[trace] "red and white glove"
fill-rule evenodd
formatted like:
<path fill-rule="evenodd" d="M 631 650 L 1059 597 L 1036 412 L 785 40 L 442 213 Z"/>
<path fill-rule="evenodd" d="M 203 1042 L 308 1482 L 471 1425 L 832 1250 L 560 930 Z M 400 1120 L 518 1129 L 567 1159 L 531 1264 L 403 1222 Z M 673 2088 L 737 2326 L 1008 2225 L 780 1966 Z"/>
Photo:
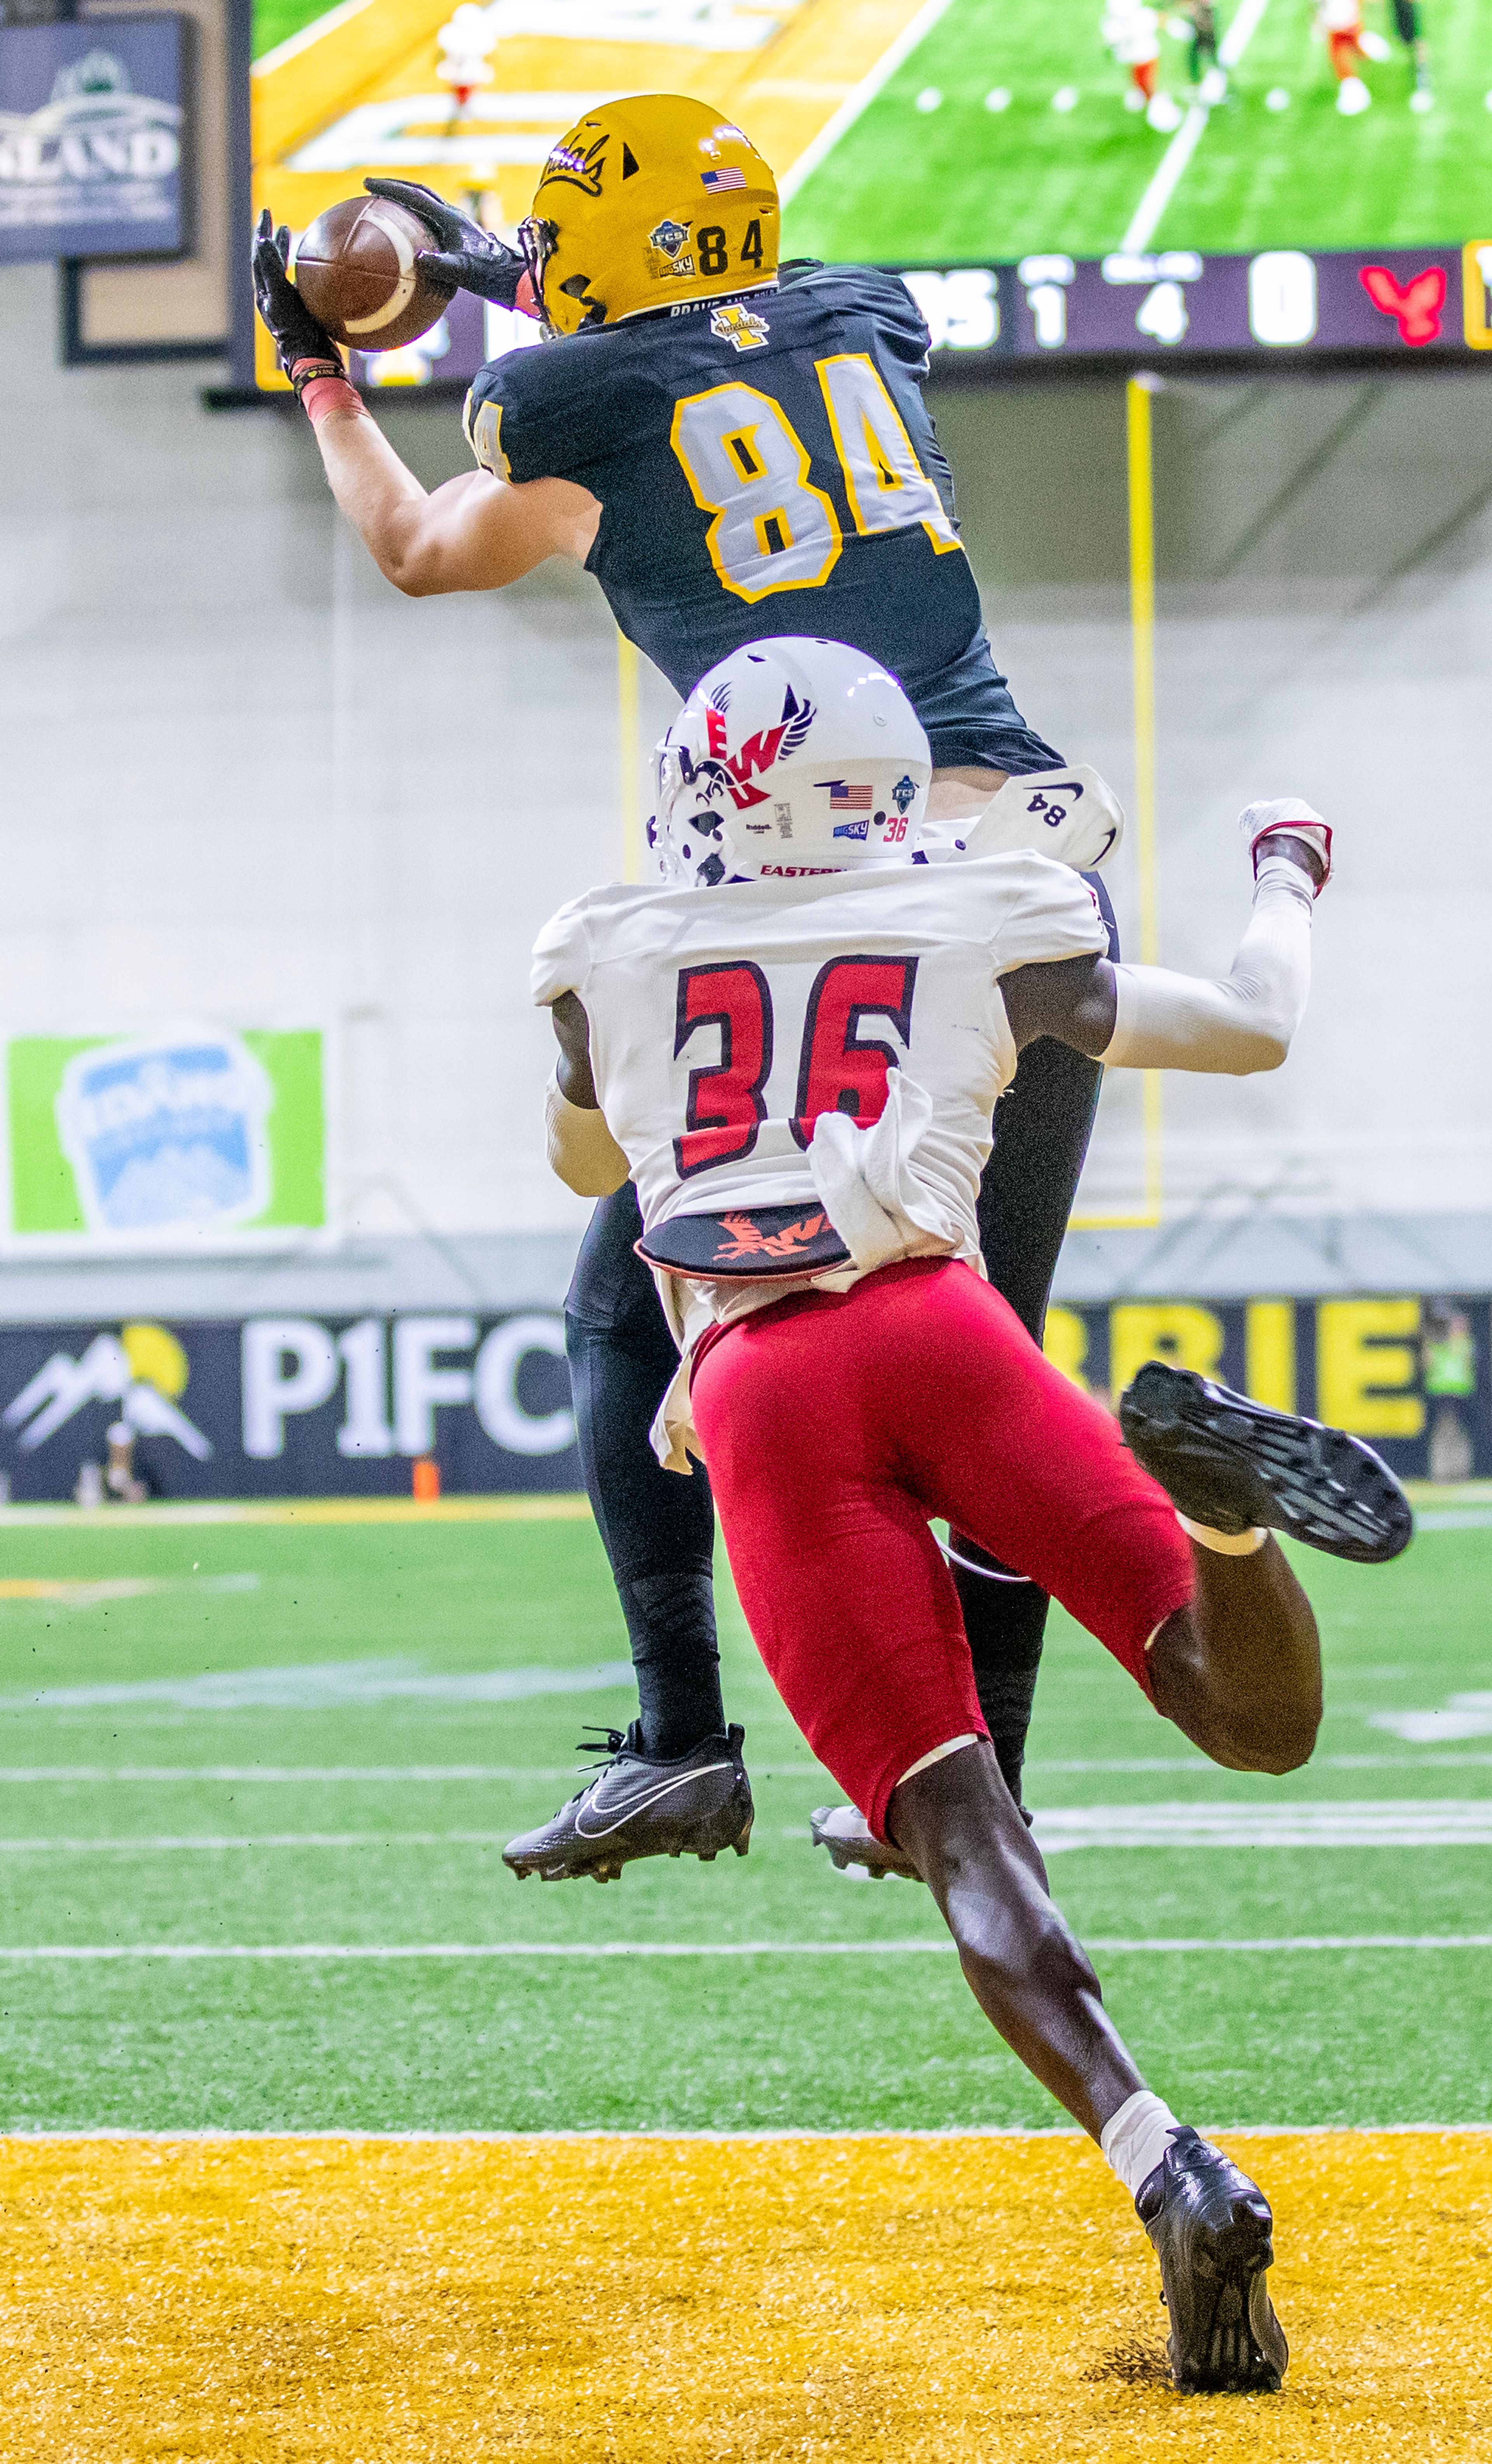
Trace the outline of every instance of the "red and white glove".
<path fill-rule="evenodd" d="M 1313 848 L 1324 868 L 1323 876 L 1314 892 L 1318 897 L 1332 873 L 1332 830 L 1314 808 L 1299 798 L 1283 798 L 1251 803 L 1240 815 L 1239 825 L 1248 845 L 1256 879 L 1262 854 L 1268 854 L 1267 841 L 1272 837 L 1284 834 L 1301 839 Z"/>

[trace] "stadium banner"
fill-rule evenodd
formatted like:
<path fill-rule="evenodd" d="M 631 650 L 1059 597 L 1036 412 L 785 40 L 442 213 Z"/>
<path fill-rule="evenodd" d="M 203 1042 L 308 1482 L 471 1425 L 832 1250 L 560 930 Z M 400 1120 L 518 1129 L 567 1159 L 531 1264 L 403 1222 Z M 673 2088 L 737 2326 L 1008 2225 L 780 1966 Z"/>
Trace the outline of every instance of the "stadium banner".
<path fill-rule="evenodd" d="M 189 246 L 187 187 L 183 174 L 188 133 L 189 21 L 177 14 L 111 15 L 99 21 L 0 26 L 0 263 L 106 256 L 177 256 Z"/>
<path fill-rule="evenodd" d="M 346 1318 L 270 1313 L 201 1323 L 77 1323 L 0 1329 L 0 1470 L 13 1502 L 410 1493 L 417 1462 L 435 1464 L 443 1492 L 563 1491 L 581 1486 L 560 1315 L 538 1309 L 499 1314 L 445 1310 Z M 1327 1419 L 1369 1440 L 1401 1475 L 1447 1482 L 1492 1474 L 1492 1295 L 1393 1295 L 1212 1302 L 1135 1300 L 1051 1309 L 1045 1348 L 1060 1369 L 1108 1404 L 1150 1357 L 1215 1375 L 1266 1404 Z"/>
<path fill-rule="evenodd" d="M 1011 263 L 884 269 L 900 273 L 928 323 L 934 368 L 946 371 L 1075 359 L 1154 364 L 1194 354 L 1267 362 L 1290 353 L 1338 353 L 1472 363 L 1472 354 L 1492 347 L 1492 240 L 1439 249 L 1315 253 L 1293 249 L 1212 257 L 1182 250 L 1117 252 L 1095 261 L 1046 252 Z M 401 352 L 352 355 L 352 374 L 362 388 L 417 385 L 465 389 L 482 364 L 543 340 L 534 319 L 459 293 L 435 327 Z"/>
<path fill-rule="evenodd" d="M 200 1253 L 297 1243 L 327 1229 L 325 1041 L 319 1029 L 254 1030 L 190 1023 L 140 1035 L 11 1037 L 4 1049 L 6 1194 L 0 1245 L 15 1254 Z"/>
<path fill-rule="evenodd" d="M 437 1465 L 441 1489 L 471 1493 L 576 1490 L 581 1485 L 560 1315 L 552 1310 L 484 1313 L 445 1310 L 347 1318 L 279 1314 L 191 1323 L 98 1322 L 0 1329 L 0 1467 L 12 1502 L 75 1500 L 86 1505 L 162 1498 L 411 1494 L 415 1463 Z"/>

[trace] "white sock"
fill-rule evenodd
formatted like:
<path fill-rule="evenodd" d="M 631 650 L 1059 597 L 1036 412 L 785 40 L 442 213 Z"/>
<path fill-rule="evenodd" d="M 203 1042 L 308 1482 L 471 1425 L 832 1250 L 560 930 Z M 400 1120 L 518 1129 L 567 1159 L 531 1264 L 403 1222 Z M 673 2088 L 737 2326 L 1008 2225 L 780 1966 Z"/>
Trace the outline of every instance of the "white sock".
<path fill-rule="evenodd" d="M 1257 1552 L 1267 1541 L 1269 1532 L 1266 1527 L 1254 1527 L 1240 1534 L 1227 1534 L 1190 1519 L 1176 1508 L 1177 1520 L 1184 1531 L 1198 1545 L 1219 1554 L 1230 1555 L 1245 1555 Z"/>
<path fill-rule="evenodd" d="M 1137 2194 L 1143 2183 L 1163 2159 L 1171 2134 L 1180 2126 L 1165 2101 L 1144 2088 L 1130 2096 L 1103 2128 L 1100 2143 L 1102 2154 L 1132 2197 Z"/>

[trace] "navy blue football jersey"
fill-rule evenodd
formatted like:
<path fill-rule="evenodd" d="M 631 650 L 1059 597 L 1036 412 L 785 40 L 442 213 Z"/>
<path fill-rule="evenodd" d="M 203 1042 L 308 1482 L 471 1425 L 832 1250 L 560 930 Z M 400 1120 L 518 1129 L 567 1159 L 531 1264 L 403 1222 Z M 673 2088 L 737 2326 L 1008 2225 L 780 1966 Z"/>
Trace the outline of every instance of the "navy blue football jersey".
<path fill-rule="evenodd" d="M 790 273 L 779 287 L 579 335 L 501 358 L 480 370 L 467 400 L 466 431 L 479 464 L 505 480 L 564 477 L 589 490 L 603 509 L 588 562 L 623 629 L 687 696 L 705 671 L 741 645 L 774 634 L 814 634 L 848 643 L 871 655 L 900 679 L 928 729 L 935 759 L 1029 770 L 1056 764 L 1061 757 L 1024 727 L 990 657 L 976 586 L 954 524 L 952 478 L 922 395 L 930 341 L 920 311 L 899 278 L 867 268 L 816 266 Z"/>

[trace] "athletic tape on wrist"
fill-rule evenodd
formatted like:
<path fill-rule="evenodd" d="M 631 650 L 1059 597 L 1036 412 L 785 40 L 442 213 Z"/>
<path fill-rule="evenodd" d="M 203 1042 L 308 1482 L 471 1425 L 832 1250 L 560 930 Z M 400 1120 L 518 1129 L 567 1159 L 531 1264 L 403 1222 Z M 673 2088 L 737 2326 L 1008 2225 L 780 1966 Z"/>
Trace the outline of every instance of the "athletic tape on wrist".
<path fill-rule="evenodd" d="M 1183 1529 L 1197 1545 L 1221 1555 L 1241 1556 L 1255 1553 L 1262 1549 L 1270 1535 L 1266 1527 L 1255 1527 L 1240 1534 L 1225 1534 L 1214 1529 L 1193 1521 L 1177 1509 L 1177 1520 Z"/>
<path fill-rule="evenodd" d="M 314 429 L 325 418 L 337 412 L 363 413 L 364 406 L 355 386 L 342 377 L 326 376 L 313 379 L 302 389 L 299 398 Z"/>
<path fill-rule="evenodd" d="M 1327 823 L 1302 821 L 1277 822 L 1261 830 L 1250 845 L 1256 880 L 1264 860 L 1271 855 L 1281 856 L 1282 851 L 1271 849 L 1269 843 L 1272 838 L 1290 835 L 1311 847 L 1323 865 L 1323 879 L 1309 884 L 1313 897 L 1318 896 L 1331 876 L 1332 865 L 1332 829 Z M 1282 857 L 1286 862 L 1294 860 Z"/>

